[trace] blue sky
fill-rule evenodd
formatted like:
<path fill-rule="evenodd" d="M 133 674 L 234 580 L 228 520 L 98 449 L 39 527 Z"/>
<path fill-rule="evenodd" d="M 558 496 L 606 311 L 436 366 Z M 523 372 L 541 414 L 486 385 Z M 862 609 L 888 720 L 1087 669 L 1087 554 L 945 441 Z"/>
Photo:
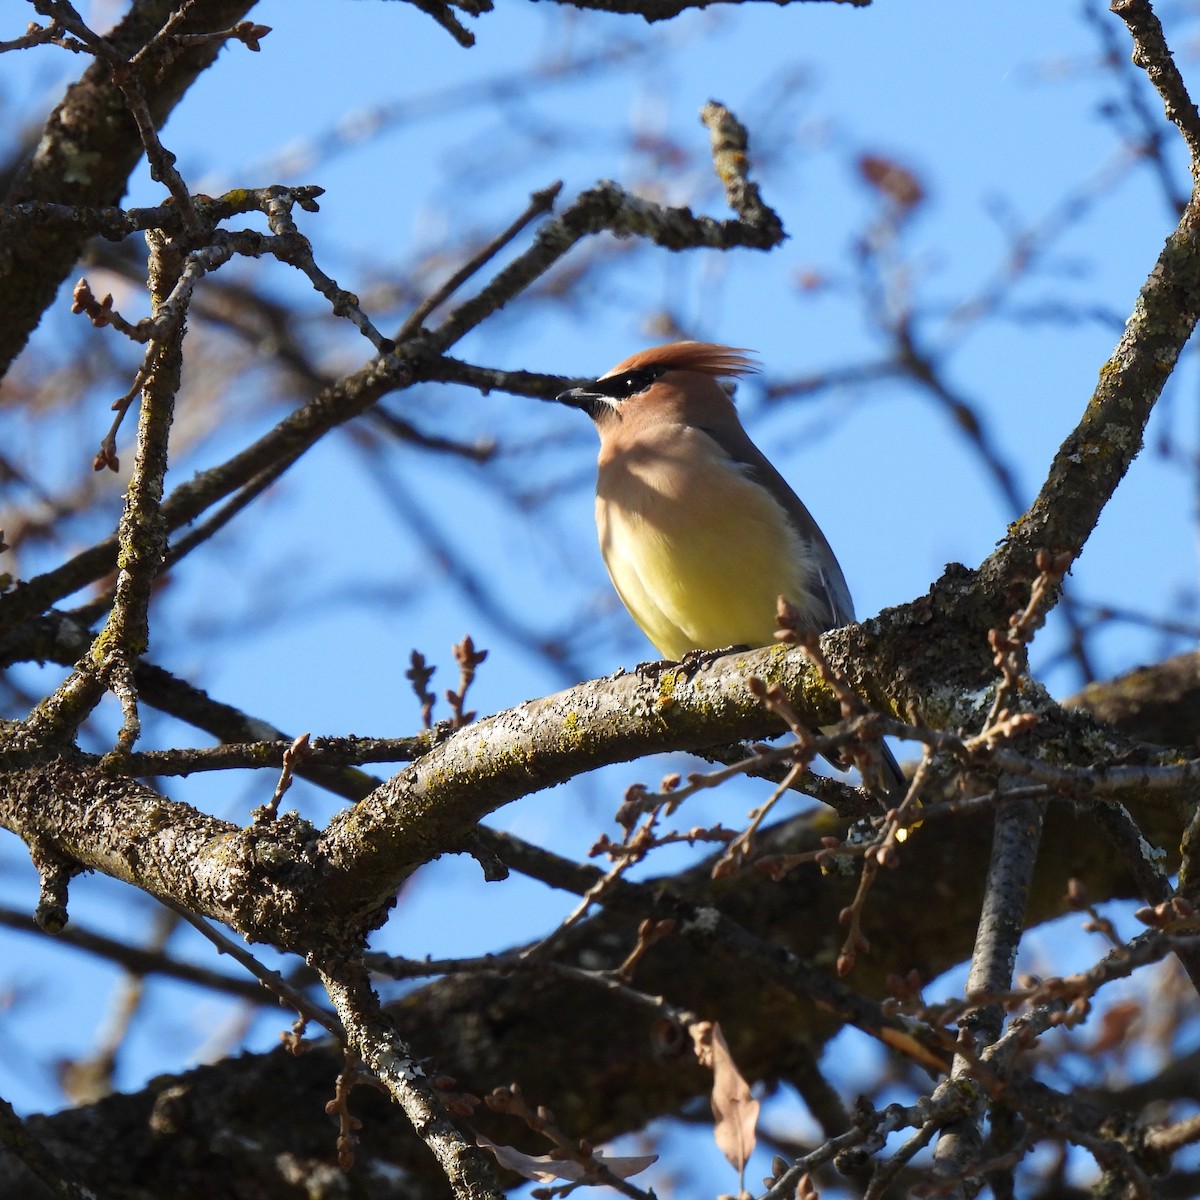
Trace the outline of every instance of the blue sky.
<path fill-rule="evenodd" d="M 1173 219 L 1152 170 L 1131 160 L 1104 106 L 1123 94 L 1124 80 L 1102 69 L 1097 27 L 1125 33 L 1103 5 L 974 5 L 932 0 L 860 8 L 831 4 L 718 6 L 661 25 L 511 1 L 473 25 L 478 45 L 465 51 L 411 5 L 370 0 L 264 0 L 251 16 L 274 28 L 257 55 L 232 45 L 171 118 L 162 136 L 196 191 L 286 181 L 324 186 L 320 215 L 299 217 L 322 266 L 362 296 L 471 228 L 487 237 L 517 215 L 531 191 L 561 177 L 564 201 L 601 178 L 724 217 L 697 111 L 716 96 L 747 123 L 765 199 L 781 213 L 790 238 L 778 252 L 681 256 L 635 249 L 588 295 L 557 306 L 523 306 L 467 338 L 454 353 L 484 365 L 592 376 L 656 337 L 647 316 L 668 312 L 693 335 L 756 349 L 773 377 L 823 372 L 878 357 L 882 340 L 864 315 L 854 247 L 878 206 L 853 167 L 860 153 L 890 156 L 918 174 L 928 195 L 900 243 L 928 346 L 949 348 L 945 379 L 977 408 L 1027 502 L 1081 411 Z M 449 646 L 468 632 L 490 651 L 472 699 L 486 713 L 573 682 L 529 655 L 448 583 L 343 434 L 308 453 L 240 532 L 231 530 L 194 558 L 161 602 L 163 618 L 204 638 L 152 646 L 151 656 L 288 731 L 406 733 L 416 724 L 416 703 L 396 682 L 413 646 L 441 665 L 438 684 L 453 684 Z M 739 396 L 748 427 L 813 510 L 835 547 L 863 617 L 923 593 L 949 560 L 978 564 L 1013 517 L 944 412 L 907 384 L 883 381 L 771 406 L 752 380 Z M 426 505 L 433 526 L 530 630 L 587 628 L 574 647 L 582 678 L 651 656 L 609 591 L 591 525 L 592 431 L 577 413 L 521 398 L 430 385 L 394 399 L 393 408 L 432 428 L 501 439 L 510 494 L 550 486 L 553 497 L 527 513 L 489 487 L 473 466 L 396 449 L 384 468 Z M 1176 444 L 1177 461 L 1149 451 L 1134 466 L 1073 574 L 1083 600 L 1196 620 L 1195 371 L 1189 356 L 1150 433 Z M 492 948 L 545 927 L 546 911 L 531 884 L 484 892 L 470 861 L 440 863 L 415 883 L 387 944 L 418 954 Z M 79 995 L 106 996 L 110 969 L 0 931 L 0 953 L 20 955 L 36 998 L 0 1015 L 0 1090 L 22 1109 L 60 1104 L 43 1061 L 6 1070 L 4 1046 L 30 1043 L 48 1016 L 59 1025 L 62 1055 L 90 1045 L 104 1003 L 80 1011 L 44 981 L 65 961 Z M 627 783 L 659 775 L 659 765 L 623 768 L 523 802 L 499 818 L 522 835 L 579 855 L 603 827 Z M 206 1040 L 220 1005 L 157 983 L 150 1022 L 121 1067 L 125 1086 L 179 1065 Z M 1001 318 L 976 326 L 952 316 L 1005 272 L 1012 229 L 1058 229 L 1057 213 L 1082 214 L 1048 239 L 1036 269 L 1006 294 Z M 0 97 L 24 114 L 50 103 L 81 60 L 50 47 L 6 59 Z M 277 264 L 264 270 L 268 286 L 316 313 L 310 326 L 330 369 L 351 369 L 370 355 L 366 342 L 328 317 L 304 283 Z M 102 880 L 78 886 L 78 919 L 108 929 L 142 929 L 147 903 Z M 178 483 L 281 415 L 249 388 L 244 423 L 214 432 L 174 466 Z M 1100 674 L 1114 673 L 1190 643 L 1119 624 L 1101 638 Z M 53 476 L 108 423 L 99 408 L 94 431 L 20 432 L 38 469 Z M 247 812 L 261 787 L 204 780 L 178 793 L 228 815 Z M 13 838 L 0 849 L 0 891 L 6 904 L 32 905 L 31 874 Z M 1060 695 L 1078 687 L 1053 626 L 1037 648 L 1045 680 Z M 1185 9 L 1162 8 L 1186 75 L 1195 73 Z M 611 47 L 626 42 L 614 67 L 554 69 Z M 130 202 L 157 203 L 162 190 L 140 171 Z M 11 5 L 0 38 L 15 36 L 34 14 Z M 448 886 L 465 918 L 460 930 L 441 919 Z M 249 1044 L 270 1044 L 278 1023 L 257 1021 Z M 305 814 L 322 821 L 334 806 L 308 794 Z M 65 297 L 39 336 L 51 339 L 65 320 Z M 450 256 L 423 276 L 435 282 L 455 266 Z M 84 13 L 116 15 L 123 5 L 94 3 Z M 1136 82 L 1154 114 L 1161 108 L 1147 84 Z M 729 811 L 725 799 L 688 819 Z"/>

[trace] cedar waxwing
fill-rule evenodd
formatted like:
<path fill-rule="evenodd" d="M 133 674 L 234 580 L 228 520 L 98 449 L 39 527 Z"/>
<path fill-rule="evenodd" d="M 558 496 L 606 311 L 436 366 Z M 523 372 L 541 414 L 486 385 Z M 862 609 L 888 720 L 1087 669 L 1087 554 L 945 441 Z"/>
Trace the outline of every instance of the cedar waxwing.
<path fill-rule="evenodd" d="M 709 343 L 679 342 L 644 350 L 625 359 L 593 383 L 561 393 L 556 400 L 587 412 L 600 436 L 595 516 L 602 554 L 615 589 L 635 621 L 665 659 L 680 660 L 689 652 L 774 644 L 778 596 L 784 596 L 797 611 L 801 622 L 822 631 L 855 621 L 852 600 L 836 556 L 807 509 L 743 429 L 730 395 L 720 381 L 758 369 L 746 351 Z M 904 780 L 886 747 L 882 747 L 891 788 Z"/>

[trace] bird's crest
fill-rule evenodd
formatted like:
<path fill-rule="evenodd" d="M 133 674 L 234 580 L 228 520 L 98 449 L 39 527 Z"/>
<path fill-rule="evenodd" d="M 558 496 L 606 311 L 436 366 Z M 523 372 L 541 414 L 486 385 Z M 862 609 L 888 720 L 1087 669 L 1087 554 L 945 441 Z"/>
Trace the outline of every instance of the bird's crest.
<path fill-rule="evenodd" d="M 757 372 L 760 368 L 751 351 L 712 343 L 693 341 L 682 341 L 649 348 L 638 352 L 625 359 L 606 373 L 605 378 L 633 370 L 654 367 L 702 372 L 716 378 L 735 377 Z"/>

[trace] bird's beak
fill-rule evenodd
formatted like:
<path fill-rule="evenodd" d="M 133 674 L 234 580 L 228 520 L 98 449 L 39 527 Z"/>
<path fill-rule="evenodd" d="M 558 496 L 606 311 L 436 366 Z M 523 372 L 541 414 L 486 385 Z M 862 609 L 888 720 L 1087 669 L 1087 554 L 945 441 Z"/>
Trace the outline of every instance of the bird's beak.
<path fill-rule="evenodd" d="M 586 410 L 595 402 L 595 395 L 582 387 L 576 387 L 562 392 L 555 397 L 555 402 Z"/>
<path fill-rule="evenodd" d="M 605 397 L 585 387 L 577 387 L 562 392 L 555 397 L 556 402 L 582 410 L 595 420 L 599 411 L 609 406 Z"/>

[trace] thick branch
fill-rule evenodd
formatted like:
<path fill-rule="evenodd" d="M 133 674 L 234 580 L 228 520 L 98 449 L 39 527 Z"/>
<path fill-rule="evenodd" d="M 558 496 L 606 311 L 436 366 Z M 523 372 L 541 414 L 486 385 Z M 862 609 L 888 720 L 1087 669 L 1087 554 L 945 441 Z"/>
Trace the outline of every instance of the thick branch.
<path fill-rule="evenodd" d="M 0 793 L 0 823 L 74 861 L 110 874 L 227 923 L 253 938 L 302 951 L 341 940 L 381 920 L 401 883 L 422 863 L 464 846 L 479 819 L 516 799 L 558 784 L 597 766 L 668 750 L 699 750 L 718 743 L 756 739 L 779 732 L 779 720 L 764 710 L 744 682 L 751 673 L 783 687 L 805 719 L 817 725 L 837 719 L 832 700 L 800 656 L 778 647 L 720 658 L 687 676 L 681 668 L 597 680 L 473 723 L 433 748 L 318 832 L 301 822 L 282 820 L 241 830 L 163 797 L 141 784 L 111 777 L 81 760 L 24 766 L 14 758 Z M 1057 712 L 1047 705 L 1038 730 L 1040 744 L 1066 759 L 1095 755 L 1103 737 L 1080 716 Z M 948 710 L 938 715 L 952 725 L 968 725 L 976 715 Z M 853 628 L 825 637 L 830 646 L 850 640 Z"/>

